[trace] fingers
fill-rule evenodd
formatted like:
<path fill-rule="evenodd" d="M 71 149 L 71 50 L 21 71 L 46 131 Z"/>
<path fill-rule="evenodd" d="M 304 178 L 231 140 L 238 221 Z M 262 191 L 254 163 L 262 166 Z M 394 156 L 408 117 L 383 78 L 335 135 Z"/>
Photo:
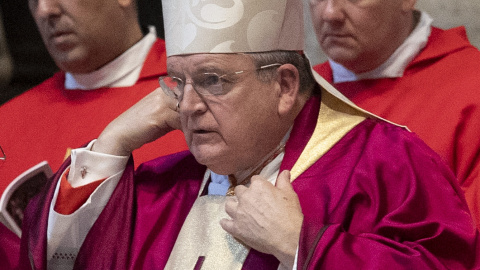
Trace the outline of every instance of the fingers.
<path fill-rule="evenodd" d="M 263 186 L 261 185 L 265 184 L 269 187 L 274 185 L 266 178 L 260 175 L 255 175 L 251 177 L 250 182 L 250 186 Z"/>
<path fill-rule="evenodd" d="M 290 170 L 284 170 L 278 175 L 275 186 L 280 189 L 284 190 L 288 190 L 292 189 L 291 180 Z"/>
<path fill-rule="evenodd" d="M 236 196 L 230 196 L 232 197 L 227 197 L 225 205 L 225 210 L 228 215 L 233 219 L 235 218 L 235 216 L 238 206 L 238 200 Z"/>
<path fill-rule="evenodd" d="M 157 87 L 154 92 L 157 98 L 151 106 L 154 107 L 158 106 L 154 113 L 158 120 L 159 126 L 163 129 L 162 124 L 166 124 L 171 130 L 181 129 L 180 114 L 179 116 L 180 108 L 180 103 L 178 99 L 165 93 L 161 87 Z"/>
<path fill-rule="evenodd" d="M 179 100 L 165 93 L 161 87 L 159 87 L 154 90 L 157 92 L 157 93 L 161 98 L 162 99 L 168 102 L 168 107 L 174 111 L 179 112 L 180 108 L 180 104 Z"/>
<path fill-rule="evenodd" d="M 220 220 L 220 224 L 223 229 L 229 233 L 233 235 L 234 233 L 234 228 L 235 224 L 234 220 L 236 217 L 236 215 L 238 207 L 238 200 L 236 196 L 230 196 L 232 197 L 227 197 L 225 205 L 225 209 L 226 213 L 230 216 L 231 220 L 226 218 Z"/>
<path fill-rule="evenodd" d="M 237 185 L 234 189 L 235 196 L 233 196 L 237 198 L 237 199 L 241 197 L 248 189 L 246 186 L 242 185 Z"/>
<path fill-rule="evenodd" d="M 227 219 L 223 218 L 225 219 L 221 219 L 220 222 L 221 227 L 228 233 L 233 235 L 234 236 L 235 236 L 235 232 L 234 234 L 235 228 L 235 224 L 233 220 Z"/>

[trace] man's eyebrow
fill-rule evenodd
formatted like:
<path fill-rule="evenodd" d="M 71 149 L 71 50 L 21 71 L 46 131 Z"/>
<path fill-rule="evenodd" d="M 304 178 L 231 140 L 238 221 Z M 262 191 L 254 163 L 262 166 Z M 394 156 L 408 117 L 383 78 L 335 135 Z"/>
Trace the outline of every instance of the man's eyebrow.
<path fill-rule="evenodd" d="M 221 73 L 225 70 L 217 66 L 219 65 L 214 65 L 208 64 L 210 65 L 203 65 L 199 67 L 196 69 L 196 73 Z"/>
<path fill-rule="evenodd" d="M 184 75 L 184 72 L 183 74 L 182 69 L 180 69 L 173 67 L 167 67 L 167 74 L 170 76 L 176 77 L 180 77 Z"/>
<path fill-rule="evenodd" d="M 195 71 L 191 74 L 192 76 L 204 73 L 216 73 L 219 75 L 226 73 L 229 71 L 222 68 L 217 65 L 212 65 L 208 64 L 210 65 L 202 65 L 197 68 L 195 68 Z M 185 76 L 185 72 L 182 71 L 184 70 L 173 69 L 173 68 L 167 71 L 167 73 L 171 76 L 180 77 Z"/>

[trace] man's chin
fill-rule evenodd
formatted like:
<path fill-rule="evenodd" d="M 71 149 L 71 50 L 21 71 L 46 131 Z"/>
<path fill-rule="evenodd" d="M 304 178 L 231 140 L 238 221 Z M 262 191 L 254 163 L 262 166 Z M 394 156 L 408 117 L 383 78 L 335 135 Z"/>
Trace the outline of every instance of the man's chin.
<path fill-rule="evenodd" d="M 54 59 L 58 67 L 65 71 L 76 74 L 82 74 L 89 73 L 95 70 L 97 68 L 92 66 L 92 63 L 87 60 L 89 59 L 82 56 L 84 55 L 81 55 L 70 52 L 69 54 L 65 54 L 61 56 L 59 56 Z"/>
<path fill-rule="evenodd" d="M 345 48 L 334 48 L 332 49 L 331 49 L 326 53 L 329 59 L 330 59 L 338 63 L 347 62 L 349 62 L 353 60 L 351 59 L 355 59 L 355 55 L 352 51 L 344 49 Z"/>
<path fill-rule="evenodd" d="M 213 172 L 217 174 L 223 175 L 227 175 L 232 174 L 235 172 L 234 166 L 229 165 L 229 161 L 228 163 L 224 158 L 215 157 L 211 156 L 202 156 L 200 155 L 198 156 L 194 154 L 195 159 L 196 158 L 197 162 L 203 165 L 204 165 Z"/>

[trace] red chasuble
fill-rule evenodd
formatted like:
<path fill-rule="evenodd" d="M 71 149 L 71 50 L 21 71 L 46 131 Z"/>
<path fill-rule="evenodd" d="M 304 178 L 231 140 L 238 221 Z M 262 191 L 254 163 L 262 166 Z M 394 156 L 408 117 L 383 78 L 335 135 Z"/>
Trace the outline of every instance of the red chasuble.
<path fill-rule="evenodd" d="M 480 69 L 480 52 L 468 42 L 464 28 L 460 27 L 445 31 L 434 27 L 426 46 L 407 67 L 402 78 L 366 80 L 333 84 L 336 88 L 360 107 L 391 121 L 406 126 L 415 133 L 443 158 L 453 170 L 466 196 L 467 202 L 476 220 L 477 225 L 480 229 Z M 315 67 L 315 70 L 329 82 L 333 82 L 332 71 L 328 63 L 324 63 Z"/>
<path fill-rule="evenodd" d="M 166 74 L 166 63 L 165 44 L 163 40 L 158 39 L 151 49 L 145 61 L 137 83 L 130 87 L 104 88 L 93 90 L 65 90 L 64 83 L 66 75 L 62 72 L 56 73 L 53 77 L 6 103 L 0 107 L 0 144 L 8 158 L 0 163 L 0 194 L 14 178 L 29 168 L 44 160 L 48 161 L 53 171 L 57 170 L 64 160 L 68 150 L 77 148 L 97 137 L 106 126 L 119 115 L 153 90 L 159 87 L 158 77 Z M 178 130 L 160 139 L 139 149 L 134 152 L 135 161 L 137 165 L 162 155 L 169 154 L 187 149 L 183 134 Z"/>
<path fill-rule="evenodd" d="M 302 210 L 305 216 L 300 239 L 298 269 L 470 269 L 480 266 L 475 260 L 477 254 L 476 243 L 480 240 L 474 226 L 463 196 L 450 170 L 430 148 L 414 135 L 401 128 L 381 121 L 366 119 L 352 129 L 318 160 L 295 179 L 293 186 L 300 199 Z M 110 200 L 87 236 L 76 259 L 75 269 L 96 269 L 99 265 L 104 269 L 164 269 L 181 228 L 199 192 L 206 168 L 196 162 L 190 152 L 186 151 L 144 163 L 135 173 L 131 159 Z M 43 194 L 32 201 L 27 210 L 23 229 L 21 262 L 26 269 L 33 265 L 37 269 L 46 269 L 46 234 L 48 213 L 55 187 L 61 175 L 57 174 Z M 285 149 L 285 155 L 281 169 L 290 169 L 299 157 L 314 130 L 320 105 L 318 97 L 312 97 L 298 116 Z M 277 269 L 279 262 L 272 256 L 251 249 L 243 265 L 243 269 Z M 67 161 L 62 167 L 61 172 L 69 165 Z"/>

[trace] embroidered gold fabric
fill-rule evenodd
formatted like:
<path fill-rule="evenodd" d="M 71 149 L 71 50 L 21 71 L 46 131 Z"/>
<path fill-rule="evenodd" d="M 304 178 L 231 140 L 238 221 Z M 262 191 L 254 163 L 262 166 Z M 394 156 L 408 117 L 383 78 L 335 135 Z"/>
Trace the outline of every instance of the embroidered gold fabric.
<path fill-rule="evenodd" d="M 319 115 L 316 126 L 311 138 L 307 144 L 301 155 L 294 165 L 291 171 L 291 180 L 292 182 L 330 149 L 347 133 L 354 127 L 368 117 L 378 119 L 399 126 L 408 130 L 407 126 L 402 126 L 387 120 L 360 108 L 347 98 L 316 72 L 312 70 L 315 79 L 321 87 L 321 105 Z"/>
<path fill-rule="evenodd" d="M 222 218 L 229 218 L 225 211 L 225 203 L 226 197 L 217 195 L 200 196 L 192 208 L 184 224 L 178 237 L 165 269 L 176 269 L 181 270 L 194 268 L 200 256 L 204 256 L 205 258 L 201 269 L 217 269 L 221 270 L 226 269 L 233 270 L 241 268 L 250 249 L 238 241 L 225 231 L 221 227 L 219 223 Z"/>
<path fill-rule="evenodd" d="M 292 182 L 330 149 L 347 133 L 354 127 L 365 119 L 366 115 L 362 112 L 348 105 L 322 88 L 321 95 L 321 101 L 320 110 L 316 126 L 311 138 L 299 158 L 294 165 L 291 171 L 291 180 Z"/>

